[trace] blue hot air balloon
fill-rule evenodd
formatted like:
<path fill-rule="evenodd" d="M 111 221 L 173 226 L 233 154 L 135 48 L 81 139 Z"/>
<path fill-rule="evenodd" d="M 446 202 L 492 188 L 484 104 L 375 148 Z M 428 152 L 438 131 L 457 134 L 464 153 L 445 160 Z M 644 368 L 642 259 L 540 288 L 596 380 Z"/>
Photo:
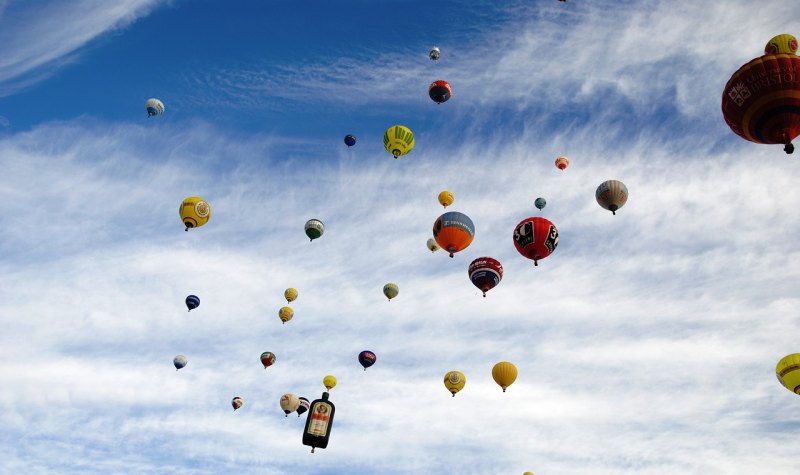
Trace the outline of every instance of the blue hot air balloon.
<path fill-rule="evenodd" d="M 540 197 L 538 198 L 536 198 L 535 203 L 536 209 L 537 207 L 540 211 L 541 210 L 546 206 L 546 201 L 544 198 Z"/>
<path fill-rule="evenodd" d="M 344 143 L 349 147 L 353 147 L 356 143 L 356 137 L 352 135 L 349 134 L 344 137 Z"/>
<path fill-rule="evenodd" d="M 176 369 L 176 371 L 183 368 L 184 367 L 188 364 L 188 361 L 186 357 L 182 355 L 177 355 L 176 357 L 175 355 L 173 362 Z"/>
<path fill-rule="evenodd" d="M 197 296 L 193 295 L 188 295 L 185 300 L 188 311 L 190 311 L 200 306 L 200 300 Z"/>
<path fill-rule="evenodd" d="M 370 367 L 375 363 L 377 358 L 374 352 L 366 350 L 359 353 L 358 357 L 359 363 L 363 366 L 365 371 L 369 367 Z"/>

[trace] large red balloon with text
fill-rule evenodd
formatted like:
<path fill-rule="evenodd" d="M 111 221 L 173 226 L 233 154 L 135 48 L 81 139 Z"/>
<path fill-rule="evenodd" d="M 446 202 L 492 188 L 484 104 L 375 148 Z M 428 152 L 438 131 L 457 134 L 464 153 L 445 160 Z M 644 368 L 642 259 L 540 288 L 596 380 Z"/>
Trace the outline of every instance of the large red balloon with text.
<path fill-rule="evenodd" d="M 513 236 L 515 246 L 518 252 L 527 258 L 533 260 L 534 264 L 538 266 L 538 260 L 542 259 L 550 255 L 557 247 L 559 238 L 557 229 L 554 224 L 545 218 L 537 217 L 530 217 L 521 221 L 515 228 Z"/>
<path fill-rule="evenodd" d="M 722 110 L 725 121 L 734 133 L 749 141 L 764 144 L 784 144 L 786 153 L 793 153 L 794 147 L 791 141 L 800 134 L 800 56 L 787 54 L 768 54 L 752 60 L 735 72 L 726 85 L 722 97 Z"/>

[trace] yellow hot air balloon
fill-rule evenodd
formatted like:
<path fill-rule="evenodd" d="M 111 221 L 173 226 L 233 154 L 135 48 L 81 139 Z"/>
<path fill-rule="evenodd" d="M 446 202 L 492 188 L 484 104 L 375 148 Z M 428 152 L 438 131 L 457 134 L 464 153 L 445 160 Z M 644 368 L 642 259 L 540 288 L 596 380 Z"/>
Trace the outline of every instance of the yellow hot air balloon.
<path fill-rule="evenodd" d="M 452 393 L 453 397 L 458 392 L 464 387 L 466 382 L 466 378 L 464 374 L 458 371 L 453 370 L 445 374 L 444 379 L 444 384 L 448 390 Z"/>
<path fill-rule="evenodd" d="M 414 148 L 414 136 L 412 131 L 408 128 L 402 125 L 395 125 L 386 130 L 383 140 L 385 148 L 389 153 L 393 155 L 395 159 L 408 153 Z"/>
<path fill-rule="evenodd" d="M 202 198 L 196 196 L 192 196 L 183 200 L 179 210 L 182 221 L 186 227 L 187 232 L 189 228 L 193 228 L 203 226 L 210 219 L 211 213 L 210 205 Z"/>
<path fill-rule="evenodd" d="M 383 292 L 386 297 L 390 300 L 397 296 L 399 293 L 399 287 L 397 284 L 391 283 L 387 283 L 383 288 Z"/>
<path fill-rule="evenodd" d="M 288 321 L 292 319 L 294 313 L 292 308 L 288 306 L 283 306 L 279 311 L 279 317 L 284 324 Z"/>
<path fill-rule="evenodd" d="M 765 47 L 765 54 L 777 54 L 781 53 L 786 54 L 797 54 L 798 48 L 798 41 L 792 34 L 780 34 L 769 40 Z"/>
<path fill-rule="evenodd" d="M 507 387 L 514 383 L 518 374 L 516 366 L 509 362 L 500 362 L 495 364 L 492 370 L 492 376 L 496 383 L 501 386 L 504 393 Z"/>
<path fill-rule="evenodd" d="M 298 291 L 294 288 L 287 288 L 284 293 L 284 296 L 287 301 L 287 303 L 290 303 L 295 300 L 298 296 Z"/>
<path fill-rule="evenodd" d="M 522 475 L 534 475 L 533 472 L 524 472 L 524 474 Z"/>
<path fill-rule="evenodd" d="M 332 375 L 328 375 L 323 378 L 323 383 L 327 390 L 331 390 L 334 386 L 335 387 L 337 383 L 337 379 Z"/>
<path fill-rule="evenodd" d="M 776 367 L 776 375 L 781 384 L 789 390 L 799 395 L 800 395 L 800 353 L 794 353 L 786 356 L 779 361 Z"/>
<path fill-rule="evenodd" d="M 438 196 L 438 200 L 441 205 L 445 208 L 450 205 L 454 202 L 454 194 L 447 190 L 443 190 L 445 191 L 440 192 Z"/>

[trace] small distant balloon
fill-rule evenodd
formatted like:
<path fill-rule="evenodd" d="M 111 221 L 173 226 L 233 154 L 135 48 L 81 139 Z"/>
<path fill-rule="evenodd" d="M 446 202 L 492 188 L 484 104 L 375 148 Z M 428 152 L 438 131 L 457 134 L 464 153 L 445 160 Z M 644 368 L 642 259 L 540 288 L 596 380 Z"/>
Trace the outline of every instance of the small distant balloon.
<path fill-rule="evenodd" d="M 349 147 L 353 147 L 356 143 L 356 137 L 352 135 L 349 134 L 344 137 L 344 143 Z"/>
<path fill-rule="evenodd" d="M 190 311 L 200 306 L 200 300 L 197 296 L 193 295 L 190 295 L 186 297 L 185 302 L 188 309 L 188 311 Z"/>
<path fill-rule="evenodd" d="M 383 292 L 386 297 L 390 300 L 397 296 L 399 293 L 399 287 L 397 284 L 391 283 L 387 283 L 383 288 Z"/>
<path fill-rule="evenodd" d="M 336 386 L 337 382 L 336 378 L 332 375 L 328 375 L 323 378 L 323 385 L 329 390 Z"/>
<path fill-rule="evenodd" d="M 184 199 L 179 209 L 179 213 L 187 232 L 190 228 L 194 228 L 202 226 L 207 223 L 211 215 L 211 208 L 207 201 L 206 201 L 200 197 L 194 196 Z"/>
<path fill-rule="evenodd" d="M 450 85 L 447 81 L 441 80 L 435 80 L 429 87 L 429 96 L 432 100 L 438 104 L 442 104 L 451 98 L 452 94 L 452 89 Z"/>
<path fill-rule="evenodd" d="M 148 117 L 156 116 L 163 114 L 165 108 L 163 102 L 156 98 L 151 98 L 147 100 L 145 105 Z"/>
<path fill-rule="evenodd" d="M 558 169 L 563 170 L 567 168 L 569 164 L 569 161 L 567 157 L 563 156 L 558 156 L 555 161 L 555 165 Z"/>
<path fill-rule="evenodd" d="M 276 357 L 274 353 L 270 352 L 263 352 L 260 357 L 260 360 L 265 369 L 270 366 L 274 364 L 276 360 Z"/>
<path fill-rule="evenodd" d="M 320 220 L 316 219 L 311 219 L 306 222 L 305 227 L 305 234 L 309 237 L 311 241 L 320 237 L 321 237 L 324 232 L 324 224 Z"/>
<path fill-rule="evenodd" d="M 440 56 L 440 49 L 435 46 L 430 50 L 429 55 L 430 60 L 435 61 L 439 60 Z"/>
<path fill-rule="evenodd" d="M 612 212 L 614 216 L 617 210 L 623 206 L 627 202 L 628 196 L 628 190 L 623 182 L 616 180 L 607 180 L 599 185 L 596 191 L 596 200 L 601 207 Z"/>
<path fill-rule="evenodd" d="M 537 209 L 542 210 L 546 205 L 546 201 L 544 198 L 540 197 L 536 199 L 534 204 Z"/>
<path fill-rule="evenodd" d="M 279 317 L 280 319 L 284 324 L 292 319 L 294 313 L 292 308 L 288 306 L 283 306 L 279 311 Z"/>
<path fill-rule="evenodd" d="M 448 190 L 444 190 L 438 194 L 438 199 L 439 203 L 445 208 L 450 205 L 454 202 L 454 194 Z"/>
<path fill-rule="evenodd" d="M 534 261 L 535 265 L 538 266 L 538 260 L 542 259 L 550 255 L 557 247 L 559 240 L 558 231 L 554 224 L 545 218 L 537 217 L 530 217 L 523 220 L 515 227 L 513 235 L 514 244 L 517 251 L 525 257 Z"/>
<path fill-rule="evenodd" d="M 298 410 L 300 403 L 298 396 L 288 393 L 281 396 L 280 401 L 280 405 L 281 409 L 285 412 L 285 418 L 292 412 Z"/>
<path fill-rule="evenodd" d="M 175 355 L 173 362 L 177 372 L 181 368 L 185 367 L 188 363 L 188 361 L 186 357 L 182 355 L 177 355 L 176 357 Z"/>
<path fill-rule="evenodd" d="M 232 399 L 232 406 L 234 411 L 242 407 L 244 403 L 244 399 L 238 396 Z"/>
<path fill-rule="evenodd" d="M 414 148 L 415 143 L 414 134 L 409 128 L 402 125 L 396 125 L 387 129 L 383 138 L 384 147 L 395 159 L 408 153 Z"/>
<path fill-rule="evenodd" d="M 449 391 L 451 392 L 453 397 L 458 392 L 465 386 L 466 380 L 465 376 L 463 373 L 454 370 L 449 372 L 445 374 L 444 379 L 444 384 Z"/>
<path fill-rule="evenodd" d="M 503 392 L 506 392 L 507 387 L 514 383 L 518 375 L 517 368 L 511 362 L 500 362 L 495 364 L 492 370 L 492 376 L 496 383 L 502 388 Z"/>
<path fill-rule="evenodd" d="M 375 363 L 377 358 L 374 352 L 367 350 L 365 350 L 359 353 L 358 358 L 359 363 L 364 367 L 364 371 Z"/>
<path fill-rule="evenodd" d="M 503 272 L 503 268 L 499 261 L 490 257 L 478 257 L 468 266 L 468 274 L 473 285 L 483 292 L 483 297 L 486 297 L 486 292 L 494 288 L 502 280 Z"/>
<path fill-rule="evenodd" d="M 296 409 L 298 416 L 299 417 L 308 410 L 310 406 L 310 402 L 307 398 L 303 397 L 299 397 L 299 405 L 297 409 Z"/>
<path fill-rule="evenodd" d="M 779 381 L 785 388 L 794 393 L 800 395 L 800 353 L 795 353 L 783 357 L 778 363 L 776 367 L 776 375 Z"/>
<path fill-rule="evenodd" d="M 428 249 L 433 253 L 439 250 L 440 248 L 436 242 L 437 241 L 433 238 L 429 238 L 426 244 Z"/>
<path fill-rule="evenodd" d="M 293 288 L 287 288 L 284 293 L 284 296 L 287 301 L 287 303 L 291 303 L 293 301 L 298 297 L 298 293 L 297 289 Z"/>

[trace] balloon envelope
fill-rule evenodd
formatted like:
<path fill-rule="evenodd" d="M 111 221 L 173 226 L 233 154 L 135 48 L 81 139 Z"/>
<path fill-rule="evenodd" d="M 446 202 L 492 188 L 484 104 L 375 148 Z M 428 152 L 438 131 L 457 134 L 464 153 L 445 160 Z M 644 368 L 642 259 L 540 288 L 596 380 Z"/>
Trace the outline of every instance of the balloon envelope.
<path fill-rule="evenodd" d="M 176 369 L 176 371 L 183 368 L 184 367 L 188 364 L 188 361 L 186 357 L 182 355 L 177 355 L 176 357 L 175 355 L 173 362 Z"/>
<path fill-rule="evenodd" d="M 260 360 L 265 369 L 270 366 L 274 364 L 276 360 L 276 357 L 274 353 L 270 352 L 263 352 L 260 357 Z"/>
<path fill-rule="evenodd" d="M 328 375 L 323 378 L 323 385 L 329 390 L 336 386 L 337 382 L 336 378 L 332 375 Z"/>
<path fill-rule="evenodd" d="M 164 105 L 159 99 L 155 98 L 151 98 L 146 101 L 145 105 L 148 117 L 156 116 L 157 115 L 161 115 L 164 111 Z"/>
<path fill-rule="evenodd" d="M 190 295 L 186 297 L 185 302 L 189 312 L 190 310 L 197 308 L 200 304 L 200 300 L 197 296 L 193 295 Z"/>
<path fill-rule="evenodd" d="M 470 218 L 462 213 L 458 212 L 447 212 L 440 216 L 435 222 L 433 226 L 433 235 L 438 245 L 442 248 L 449 252 L 451 258 L 454 254 L 468 247 L 474 238 L 475 230 L 474 224 Z"/>
<path fill-rule="evenodd" d="M 286 416 L 299 408 L 300 402 L 299 398 L 295 394 L 288 393 L 281 396 L 280 401 L 280 408 L 284 411 Z"/>
<path fill-rule="evenodd" d="M 311 241 L 320 237 L 324 232 L 324 224 L 320 220 L 316 219 L 311 219 L 306 222 L 305 227 L 305 234 L 309 237 Z"/>
<path fill-rule="evenodd" d="M 438 200 L 441 205 L 445 208 L 450 205 L 454 202 L 454 194 L 447 190 L 443 190 L 445 191 L 440 192 L 438 196 Z"/>
<path fill-rule="evenodd" d="M 800 352 L 783 357 L 778 363 L 776 367 L 776 375 L 780 383 L 791 392 L 800 395 Z"/>
<path fill-rule="evenodd" d="M 295 300 L 298 296 L 298 291 L 294 288 L 287 288 L 284 293 L 284 296 L 287 301 L 287 303 L 290 303 Z"/>
<path fill-rule="evenodd" d="M 538 260 L 542 259 L 550 255 L 557 247 L 559 238 L 557 229 L 554 224 L 545 218 L 537 217 L 530 217 L 521 221 L 515 228 L 513 236 L 514 244 L 519 253 L 528 258 L 534 260 L 535 265 L 538 265 Z"/>
<path fill-rule="evenodd" d="M 390 300 L 397 296 L 399 293 L 399 287 L 397 284 L 391 283 L 387 283 L 383 288 L 383 292 L 386 297 Z"/>
<path fill-rule="evenodd" d="M 453 397 L 458 392 L 465 386 L 466 380 L 465 376 L 463 373 L 454 370 L 449 372 L 445 374 L 444 379 L 444 384 L 448 390 L 452 393 Z"/>
<path fill-rule="evenodd" d="M 440 248 L 434 238 L 429 238 L 426 243 L 427 247 L 432 253 L 438 251 Z"/>
<path fill-rule="evenodd" d="M 344 137 L 344 143 L 349 147 L 350 147 L 356 144 L 356 137 L 352 135 L 349 134 Z"/>
<path fill-rule="evenodd" d="M 283 306 L 279 311 L 279 317 L 281 321 L 285 324 L 285 323 L 293 318 L 294 313 L 292 308 L 287 306 Z"/>
<path fill-rule="evenodd" d="M 234 410 L 235 411 L 243 406 L 244 402 L 243 398 L 242 398 L 238 396 L 233 398 L 231 403 Z"/>
<path fill-rule="evenodd" d="M 441 80 L 435 80 L 429 87 L 429 96 L 432 100 L 438 104 L 444 103 L 451 98 L 452 94 L 452 89 L 450 85 L 447 81 Z"/>
<path fill-rule="evenodd" d="M 486 292 L 492 289 L 501 281 L 503 274 L 503 268 L 499 261 L 490 257 L 478 257 L 469 265 L 468 272 L 470 279 L 475 286 L 483 292 L 483 296 L 486 297 Z"/>
<path fill-rule="evenodd" d="M 517 377 L 517 368 L 511 362 L 500 362 L 495 364 L 492 370 L 492 376 L 495 381 L 503 390 L 504 393 L 507 387 L 514 383 Z"/>
<path fill-rule="evenodd" d="M 300 397 L 299 400 L 299 405 L 297 409 L 298 418 L 299 417 L 309 409 L 310 405 L 310 401 L 306 398 L 304 397 Z"/>
<path fill-rule="evenodd" d="M 615 180 L 607 180 L 599 185 L 596 191 L 596 200 L 601 207 L 612 212 L 613 214 L 627 202 L 628 196 L 628 191 L 626 186 L 621 181 Z"/>
<path fill-rule="evenodd" d="M 543 198 L 540 197 L 535 200 L 535 205 L 537 209 L 542 210 L 546 205 L 546 200 Z"/>
<path fill-rule="evenodd" d="M 563 170 L 568 167 L 569 163 L 569 161 L 567 157 L 563 156 L 558 156 L 555 161 L 555 165 L 558 169 Z"/>
<path fill-rule="evenodd" d="M 202 226 L 207 223 L 211 215 L 211 208 L 207 201 L 198 196 L 192 196 L 184 199 L 179 209 L 179 213 L 182 221 L 186 228 L 186 232 L 190 228 L 194 228 Z"/>
<path fill-rule="evenodd" d="M 358 358 L 359 363 L 363 366 L 365 371 L 369 366 L 370 367 L 375 363 L 377 358 L 374 352 L 366 350 L 359 353 Z"/>
<path fill-rule="evenodd" d="M 383 140 L 385 149 L 396 158 L 404 155 L 410 152 L 414 146 L 414 134 L 410 129 L 402 125 L 395 125 L 386 130 Z"/>
<path fill-rule="evenodd" d="M 438 47 L 434 47 L 430 50 L 429 54 L 429 58 L 433 61 L 437 61 L 440 57 L 440 50 Z"/>
<path fill-rule="evenodd" d="M 789 54 L 796 54 L 798 49 L 798 43 L 797 38 L 790 34 L 780 34 L 769 40 L 765 47 L 765 55 L 782 53 Z"/>

